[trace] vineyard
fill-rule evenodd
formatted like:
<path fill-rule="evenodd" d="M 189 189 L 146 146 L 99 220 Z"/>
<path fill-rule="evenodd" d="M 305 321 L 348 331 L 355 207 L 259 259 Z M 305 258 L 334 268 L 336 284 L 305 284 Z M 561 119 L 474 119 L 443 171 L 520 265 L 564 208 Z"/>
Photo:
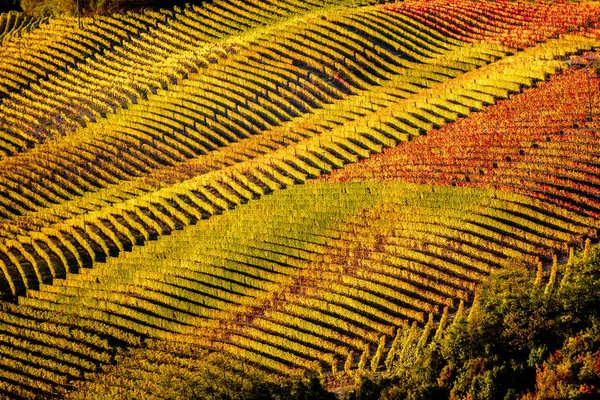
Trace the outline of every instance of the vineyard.
<path fill-rule="evenodd" d="M 357 0 L 300 1 L 216 0 L 205 4 L 82 18 L 82 26 L 71 16 L 38 19 L 12 12 L 0 16 L 0 398 L 162 398 L 157 377 L 164 373 L 202 370 L 207 354 L 229 354 L 250 370 L 289 378 L 313 372 L 332 387 L 366 373 L 383 374 L 412 350 L 416 351 L 471 309 L 477 290 L 492 273 L 519 259 L 552 287 L 559 267 L 599 240 L 600 208 L 599 120 L 600 84 L 591 65 L 573 69 L 578 60 L 595 60 L 600 41 L 600 5 L 592 2 L 536 2 L 412 1 L 383 3 Z"/>

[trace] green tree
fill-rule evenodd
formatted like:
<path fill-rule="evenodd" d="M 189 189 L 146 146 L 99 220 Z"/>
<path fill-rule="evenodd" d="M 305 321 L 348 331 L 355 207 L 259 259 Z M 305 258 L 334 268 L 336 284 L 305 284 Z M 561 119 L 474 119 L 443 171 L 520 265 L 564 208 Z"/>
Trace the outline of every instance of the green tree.
<path fill-rule="evenodd" d="M 563 312 L 564 316 L 563 318 L 570 328 L 569 332 L 571 335 L 587 327 L 591 326 L 600 315 L 600 298 L 598 295 L 600 288 L 600 251 L 596 248 L 594 252 L 588 250 L 587 261 L 582 260 L 570 268 L 569 273 L 561 282 L 561 289 L 558 295 L 560 301 L 564 308 Z"/>

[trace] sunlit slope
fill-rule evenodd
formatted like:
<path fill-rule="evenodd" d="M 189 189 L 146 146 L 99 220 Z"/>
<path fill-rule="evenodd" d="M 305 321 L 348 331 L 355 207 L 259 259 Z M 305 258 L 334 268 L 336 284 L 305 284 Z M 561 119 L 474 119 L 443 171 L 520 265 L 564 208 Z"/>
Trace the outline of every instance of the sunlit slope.
<path fill-rule="evenodd" d="M 557 35 L 567 33 L 595 32 L 600 10 L 594 2 L 563 2 L 559 3 L 541 2 L 476 2 L 468 0 L 436 0 L 430 1 L 408 0 L 401 3 L 388 4 L 385 7 L 456 39 L 467 41 L 479 41 L 504 44 L 512 47 L 523 48 Z"/>
<path fill-rule="evenodd" d="M 299 1 L 271 2 L 220 0 L 207 5 L 83 19 L 83 29 L 78 29 L 76 18 L 66 17 L 53 19 L 19 39 L 12 40 L 0 47 L 0 93 L 4 93 L 0 106 L 0 132 L 4 133 L 0 148 L 5 153 L 12 154 L 49 139 L 71 132 L 116 110 L 134 103 L 161 88 L 165 88 L 236 50 L 234 44 L 247 43 L 250 37 L 260 32 L 264 27 L 291 21 L 290 26 L 302 26 L 302 16 L 331 8 L 330 16 L 339 14 L 342 6 L 359 2 L 339 0 L 312 3 Z M 542 4 L 512 6 L 514 13 L 500 10 L 486 2 L 476 16 L 471 15 L 474 4 L 467 2 L 440 6 L 439 2 L 432 2 L 423 10 L 416 10 L 413 3 L 380 9 L 392 14 L 385 18 L 362 15 L 361 19 L 347 18 L 333 30 L 336 36 L 308 28 L 304 37 L 298 36 L 287 44 L 296 47 L 306 40 L 314 42 L 312 49 L 318 52 L 322 44 L 328 49 L 343 46 L 354 30 L 363 31 L 376 41 L 357 44 L 344 58 L 333 57 L 338 66 L 326 62 L 328 58 L 320 57 L 317 69 L 345 77 L 346 68 L 353 69 L 352 61 L 371 60 L 370 53 L 384 49 L 393 50 L 407 49 L 409 55 L 420 54 L 436 42 L 423 37 L 400 48 L 389 41 L 388 32 L 398 21 L 413 24 L 414 34 L 435 32 L 434 37 L 445 42 L 457 41 L 452 32 L 462 32 L 458 39 L 471 42 L 486 41 L 522 48 L 543 41 L 557 33 L 584 28 L 597 17 L 598 7 L 593 6 Z M 426 18 L 444 18 L 444 24 L 433 24 Z M 506 35 L 523 36 L 528 40 L 507 40 Z M 474 24 L 475 28 L 465 32 L 464 24 Z"/>
<path fill-rule="evenodd" d="M 300 369 L 331 369 L 331 363 L 343 363 L 351 351 L 358 355 L 367 344 L 374 350 L 382 335 L 390 342 L 397 327 L 411 321 L 426 322 L 429 314 L 439 317 L 445 307 L 454 312 L 462 301 L 471 301 L 474 288 L 492 269 L 500 267 L 509 257 L 524 257 L 531 260 L 580 241 L 590 231 L 590 220 L 523 196 L 483 190 L 407 185 L 403 183 L 381 183 L 301 185 L 270 195 L 137 248 L 116 258 L 34 291 L 19 299 L 19 306 L 7 306 L 2 317 L 9 320 L 15 314 L 34 318 L 47 309 L 45 330 L 64 320 L 89 333 L 89 340 L 98 336 L 112 343 L 124 340 L 132 346 L 147 337 L 189 343 L 243 357 L 253 365 L 288 375 Z M 51 362 L 43 357 L 29 360 L 22 351 L 38 334 L 34 327 L 19 334 L 26 341 L 4 348 L 5 360 L 14 366 L 34 364 L 45 371 L 39 375 L 45 383 L 62 386 L 66 380 L 80 376 L 65 367 L 87 357 L 84 344 L 80 354 L 56 355 Z M 59 344 L 40 343 L 42 354 L 50 354 Z M 16 380 L 14 372 L 1 379 Z M 93 361 L 100 364 L 100 348 Z"/>
<path fill-rule="evenodd" d="M 588 26 L 597 18 L 595 7 L 571 5 L 513 5 L 526 14 L 504 12 L 487 3 L 475 10 L 472 2 L 429 2 L 431 10 L 419 11 L 414 4 L 350 7 L 334 1 L 325 5 L 291 1 L 286 3 L 217 1 L 206 6 L 109 17 L 128 21 L 135 29 L 104 49 L 90 47 L 63 73 L 65 56 L 57 56 L 58 72 L 48 72 L 7 94 L 0 105 L 0 118 L 7 122 L 0 138 L 0 293 L 3 299 L 0 332 L 0 394 L 12 397 L 50 396 L 73 388 L 72 382 L 90 378 L 90 387 L 79 382 L 74 396 L 102 396 L 109 385 L 126 388 L 130 398 L 138 396 L 135 383 L 161 371 L 150 364 L 163 355 L 166 364 L 179 368 L 199 356 L 193 349 L 217 350 L 237 356 L 257 369 L 288 375 L 304 370 L 356 369 L 360 354 L 370 357 L 377 347 L 383 349 L 406 322 L 430 322 L 469 303 L 478 284 L 510 258 L 547 262 L 596 234 L 594 122 L 560 116 L 571 112 L 557 96 L 544 98 L 536 115 L 534 96 L 528 108 L 491 106 L 501 99 L 520 102 L 515 94 L 566 69 L 568 56 L 599 46 Z M 382 151 L 388 147 L 417 150 L 378 172 L 356 174 L 357 183 L 299 185 Z M 564 126 L 559 132 L 518 130 L 518 141 L 499 118 L 475 112 L 486 109 L 536 116 L 531 123 L 540 126 L 556 117 Z M 522 41 L 512 40 L 541 21 L 544 28 Z M 501 127 L 492 137 L 480 135 L 488 119 Z M 134 352 L 110 368 L 118 349 Z M 344 182 L 354 168 L 327 176 Z M 483 156 L 496 160 L 488 167 L 477 164 Z M 386 175 L 397 163 L 406 174 Z M 124 79 L 133 68 L 140 72 L 130 82 Z M 549 17 L 563 13 L 567 18 L 558 22 Z M 565 166 L 568 159 L 577 165 L 574 172 Z M 50 20 L 50 24 L 71 23 L 68 19 Z M 429 139 L 438 144 L 419 149 Z M 423 15 L 436 16 L 437 26 Z M 451 184 L 476 186 L 452 189 Z M 466 122 L 464 131 L 451 131 Z M 447 186 L 418 186 L 408 182 Z M 586 83 L 580 73 L 578 88 Z"/>
<path fill-rule="evenodd" d="M 35 29 L 47 19 L 26 17 L 24 14 L 16 11 L 10 11 L 5 13 L 0 13 L 0 44 L 5 45 L 10 41 L 15 39 L 21 37 L 28 32 Z"/>
<path fill-rule="evenodd" d="M 326 179 L 332 181 L 397 181 L 501 189 L 543 199 L 556 205 L 597 219 L 600 212 L 598 157 L 598 82 L 590 78 L 586 70 L 577 70 L 553 77 L 546 83 L 462 121 L 448 125 L 408 144 L 391 149 L 379 156 L 335 172 Z"/>
<path fill-rule="evenodd" d="M 83 265 L 129 247 L 133 244 L 180 227 L 268 192 L 304 181 L 389 147 L 480 108 L 560 69 L 565 64 L 555 58 L 592 46 L 593 40 L 576 37 L 556 39 L 488 65 L 477 66 L 504 53 L 484 45 L 470 45 L 442 53 L 427 63 L 418 63 L 412 69 L 403 68 L 387 81 L 350 96 L 330 82 L 320 81 L 327 87 L 337 89 L 339 100 L 328 94 L 330 104 L 322 103 L 309 112 L 293 117 L 282 109 L 284 102 L 266 90 L 260 96 L 267 98 L 253 114 L 255 119 L 262 117 L 263 131 L 248 123 L 246 132 L 233 127 L 235 112 L 251 113 L 255 103 L 235 103 L 231 98 L 236 92 L 216 89 L 217 82 L 203 90 L 210 72 L 182 83 L 191 89 L 169 92 L 132 107 L 112 118 L 81 131 L 76 135 L 0 161 L 6 184 L 1 206 L 4 214 L 2 260 L 4 294 L 13 295 L 76 270 Z M 212 106 L 213 114 L 186 121 L 140 112 L 146 107 L 186 103 L 189 93 L 197 103 L 221 102 L 221 109 Z M 458 66 L 471 70 L 452 79 Z M 244 74 L 229 74 L 230 79 L 244 80 Z M 221 121 L 233 129 L 218 128 Z M 278 46 L 269 40 L 264 46 Z M 258 91 L 261 85 L 253 84 L 252 89 Z M 386 97 L 386 90 L 396 95 Z M 198 149 L 203 142 L 206 149 Z"/>
<path fill-rule="evenodd" d="M 9 150 L 22 149 L 85 125 L 106 113 L 135 102 L 160 88 L 164 88 L 219 57 L 226 55 L 225 49 L 216 55 L 208 55 L 205 48 L 244 32 L 322 8 L 355 3 L 351 1 L 300 2 L 296 0 L 273 2 L 220 0 L 204 6 L 188 6 L 182 8 L 82 18 L 82 29 L 74 17 L 55 17 L 20 38 L 14 35 L 0 47 L 0 116 L 0 130 L 24 140 Z"/>

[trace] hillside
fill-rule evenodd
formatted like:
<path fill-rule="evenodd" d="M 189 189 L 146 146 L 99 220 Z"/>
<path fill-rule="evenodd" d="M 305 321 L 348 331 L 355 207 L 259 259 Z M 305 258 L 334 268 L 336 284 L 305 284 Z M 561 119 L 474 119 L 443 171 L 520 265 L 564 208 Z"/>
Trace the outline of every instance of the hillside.
<path fill-rule="evenodd" d="M 75 18 L 31 19 L 15 12 L 0 15 L 0 394 L 9 398 L 165 398 L 168 394 L 141 382 L 162 382 L 160 375 L 184 376 L 220 366 L 216 353 L 234 360 L 228 376 L 267 376 L 270 382 L 315 373 L 330 388 L 346 385 L 368 372 L 378 379 L 391 369 L 398 337 L 439 328 L 440 341 L 446 322 L 468 312 L 480 286 L 517 260 L 545 281 L 555 282 L 558 264 L 571 263 L 576 252 L 597 242 L 600 225 L 598 126 L 599 83 L 591 66 L 575 69 L 568 60 L 593 59 L 600 44 L 600 5 L 593 3 L 422 1 L 371 4 L 367 1 L 255 1 L 219 0 L 207 4 L 85 18 L 80 29 Z"/>

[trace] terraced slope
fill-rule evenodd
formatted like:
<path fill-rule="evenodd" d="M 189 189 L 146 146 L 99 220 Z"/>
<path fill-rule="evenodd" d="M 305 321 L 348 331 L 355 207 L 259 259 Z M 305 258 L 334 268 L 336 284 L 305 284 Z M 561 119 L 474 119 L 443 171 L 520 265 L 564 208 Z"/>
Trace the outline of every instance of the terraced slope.
<path fill-rule="evenodd" d="M 73 397 L 102 396 L 110 385 L 128 388 L 123 397 L 136 397 L 136 382 L 160 371 L 149 364 L 161 353 L 173 369 L 192 362 L 210 349 L 241 357 L 254 367 L 289 376 L 305 369 L 335 371 L 344 363 L 352 370 L 377 347 L 383 348 L 407 322 L 429 323 L 468 304 L 479 282 L 513 256 L 544 263 L 595 235 L 599 223 L 593 207 L 584 208 L 581 197 L 595 199 L 594 184 L 580 186 L 581 173 L 565 177 L 559 166 L 543 179 L 561 181 L 569 200 L 484 184 L 472 189 L 409 185 L 405 183 L 377 183 L 297 185 L 394 146 L 397 152 L 423 142 L 404 143 L 462 117 L 481 122 L 470 114 L 515 94 L 565 69 L 567 55 L 598 47 L 592 28 L 599 7 L 570 5 L 514 5 L 532 18 L 501 12 L 490 2 L 474 13 L 465 3 L 430 2 L 437 24 L 432 24 L 414 5 L 349 7 L 333 1 L 320 8 L 318 2 L 240 2 L 220 0 L 203 8 L 191 7 L 137 15 L 111 16 L 83 36 L 98 28 L 111 39 L 100 46 L 78 47 L 77 57 L 57 56 L 57 70 L 44 70 L 7 94 L 0 105 L 0 150 L 0 293 L 5 301 L 2 305 L 0 394 L 16 397 L 63 396 L 81 378 Z M 525 31 L 544 19 L 548 25 L 528 41 L 512 42 L 510 31 Z M 560 22 L 545 18 L 560 13 L 573 17 Z M 133 68 L 140 70 L 130 83 L 123 80 Z M 58 54 L 56 43 L 49 39 L 48 54 Z M 327 179 L 347 180 L 345 169 Z M 522 176 L 506 164 L 506 175 Z M 586 140 L 593 154 L 593 131 Z M 585 172 L 592 176 L 594 166 L 588 161 Z M 116 360 L 120 348 L 132 351 Z M 464 33 L 455 37 L 446 32 L 453 29 Z M 581 28 L 582 32 L 549 36 Z M 44 34 L 45 25 L 30 34 Z"/>
<path fill-rule="evenodd" d="M 1 50 L 5 52 L 0 68 L 6 79 L 0 91 L 7 94 L 0 107 L 0 130 L 6 132 L 10 138 L 22 139 L 15 143 L 10 140 L 4 150 L 12 153 L 65 133 L 70 132 L 103 115 L 145 97 L 159 88 L 164 88 L 227 53 L 222 47 L 216 55 L 207 49 L 225 38 L 299 14 L 304 14 L 316 8 L 316 3 L 291 1 L 275 5 L 263 2 L 252 2 L 239 8 L 235 1 L 221 1 L 210 6 L 158 11 L 83 19 L 84 30 L 78 29 L 75 18 L 66 17 L 53 20 L 19 40 L 3 46 Z M 15 93 L 22 88 L 27 88 L 26 93 Z M 230 12 L 233 7 L 238 10 L 234 13 Z"/>
<path fill-rule="evenodd" d="M 19 299 L 19 306 L 8 306 L 4 312 L 35 315 L 43 309 L 54 313 L 44 317 L 48 324 L 75 321 L 95 336 L 114 343 L 124 339 L 131 345 L 150 337 L 223 351 L 245 358 L 250 364 L 284 374 L 295 374 L 298 369 L 331 369 L 333 362 L 343 363 L 350 353 L 359 354 L 367 344 L 373 351 L 382 336 L 390 343 L 398 327 L 410 321 L 426 322 L 429 314 L 440 317 L 445 307 L 454 313 L 462 302 L 470 302 L 475 286 L 494 268 L 501 267 L 508 258 L 524 255 L 532 260 L 578 242 L 588 234 L 593 221 L 527 197 L 491 191 L 398 184 L 368 184 L 329 184 L 298 186 L 276 193 L 167 236 L 81 273 L 28 292 L 28 296 Z M 69 358 L 43 364 L 37 366 L 45 370 L 49 381 L 62 387 L 67 379 L 81 376 L 66 368 Z M 26 362 L 17 350 L 6 351 L 11 363 Z M 78 356 L 85 359 L 86 346 Z"/>
<path fill-rule="evenodd" d="M 588 48 L 593 44 L 589 38 L 569 37 L 547 43 L 453 78 L 442 73 L 460 57 L 464 69 L 471 69 L 500 53 L 486 45 L 465 47 L 437 57 L 432 63 L 401 71 L 382 85 L 374 86 L 381 97 L 385 91 L 412 88 L 401 97 L 379 101 L 369 94 L 347 96 L 332 84 L 318 78 L 339 100 L 313 86 L 311 92 L 329 97 L 332 104 L 319 104 L 322 109 L 294 117 L 285 111 L 283 97 L 263 87 L 261 95 L 270 101 L 242 104 L 242 96 L 235 102 L 234 92 L 217 92 L 210 67 L 197 79 L 192 77 L 176 87 L 186 88 L 158 94 L 118 115 L 65 138 L 1 161 L 5 196 L 2 200 L 4 248 L 2 254 L 5 294 L 14 295 L 61 277 L 70 271 L 156 235 L 161 234 L 270 191 L 308 179 L 398 143 L 470 111 L 470 107 L 481 107 L 486 100 L 490 102 L 557 70 L 562 64 L 554 59 L 557 55 Z M 192 105 L 169 118 L 148 111 L 153 108 L 172 110 L 179 101 Z M 245 75 L 257 97 L 258 79 Z M 539 60 L 523 71 L 523 61 L 534 57 Z M 230 74 L 228 78 L 243 81 L 243 75 Z"/>
<path fill-rule="evenodd" d="M 39 25 L 45 21 L 45 19 L 40 19 L 28 17 L 19 12 L 14 11 L 10 11 L 5 13 L 0 13 L 0 43 L 4 44 L 15 39 L 32 30 L 36 29 Z"/>
<path fill-rule="evenodd" d="M 599 216 L 598 192 L 597 145 L 598 136 L 596 116 L 590 121 L 590 104 L 593 114 L 598 112 L 598 82 L 584 69 L 558 75 L 542 86 L 525 92 L 522 96 L 503 102 L 467 119 L 448 125 L 406 145 L 392 149 L 379 156 L 336 172 L 327 178 L 331 181 L 384 181 L 388 180 L 471 187 L 493 188 L 520 193 L 545 200 L 561 207 L 595 218 Z M 588 101 L 588 84 L 591 88 L 591 102 Z M 452 145 L 460 139 L 461 146 Z"/>
<path fill-rule="evenodd" d="M 436 0 L 427 2 L 408 0 L 399 5 L 391 4 L 385 7 L 415 20 L 458 40 L 498 43 L 522 49 L 559 34 L 594 31 L 598 20 L 598 10 L 593 3 L 574 4 L 565 2 L 558 4 L 530 2 L 512 2 L 508 3 Z"/>

